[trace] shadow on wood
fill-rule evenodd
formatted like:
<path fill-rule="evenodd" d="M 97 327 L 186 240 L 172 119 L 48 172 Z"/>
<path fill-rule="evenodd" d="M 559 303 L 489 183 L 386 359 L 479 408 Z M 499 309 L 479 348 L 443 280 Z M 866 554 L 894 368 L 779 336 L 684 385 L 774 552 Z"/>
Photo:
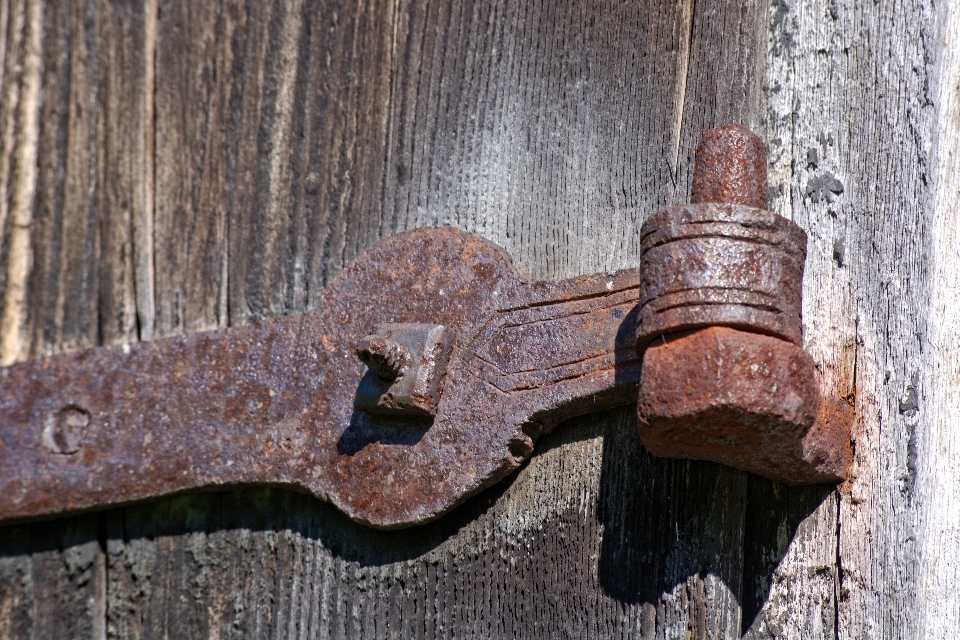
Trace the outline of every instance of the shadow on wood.
<path fill-rule="evenodd" d="M 774 572 L 796 538 L 800 524 L 826 501 L 836 500 L 837 494 L 833 486 L 790 487 L 762 477 L 750 474 L 744 540 L 742 617 L 744 633 L 754 624 L 771 593 Z M 817 570 L 829 572 L 832 579 L 836 566 L 824 566 Z"/>
<path fill-rule="evenodd" d="M 740 611 L 740 634 L 750 628 L 769 596 L 774 572 L 794 539 L 801 522 L 835 494 L 832 486 L 789 487 L 764 478 L 710 462 L 656 458 L 644 448 L 636 434 L 636 422 L 626 429 L 604 431 L 603 460 L 597 512 L 604 530 L 598 569 L 600 584 L 607 594 L 623 603 L 643 603 L 649 616 L 659 617 L 650 626 L 661 628 L 663 612 L 657 604 L 670 599 L 718 603 L 733 598 Z M 633 339 L 632 324 L 625 321 L 617 338 L 618 346 Z M 701 624 L 709 627 L 708 612 L 702 606 L 700 611 L 691 611 L 691 618 L 701 615 Z"/>

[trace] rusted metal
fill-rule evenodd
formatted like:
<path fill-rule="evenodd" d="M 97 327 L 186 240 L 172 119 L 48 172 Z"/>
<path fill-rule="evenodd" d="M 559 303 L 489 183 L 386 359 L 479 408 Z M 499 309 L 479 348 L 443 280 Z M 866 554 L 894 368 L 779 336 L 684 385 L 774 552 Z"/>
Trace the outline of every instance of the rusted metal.
<path fill-rule="evenodd" d="M 640 314 L 637 345 L 641 350 L 652 340 L 665 333 L 719 325 L 768 334 L 796 344 L 802 344 L 801 306 L 803 270 L 807 235 L 792 222 L 767 211 L 734 204 L 703 203 L 670 207 L 650 217 L 641 228 L 640 291 Z"/>
<path fill-rule="evenodd" d="M 669 207 L 648 218 L 641 228 L 640 285 L 640 316 L 636 348 L 642 351 L 657 335 L 709 326 L 725 326 L 768 334 L 802 346 L 801 310 L 803 270 L 806 252 L 806 233 L 794 223 L 767 211 L 766 154 L 761 139 L 741 125 L 724 125 L 708 131 L 697 148 L 691 204 Z"/>
<path fill-rule="evenodd" d="M 848 429 L 853 413 L 847 404 L 821 402 L 813 359 L 799 347 L 774 337 L 721 327 L 713 327 L 669 337 L 653 343 L 644 354 L 639 404 L 641 441 L 653 454 L 664 457 L 712 460 L 789 484 L 814 484 L 836 482 L 846 477 L 852 454 Z M 821 405 L 835 412 L 820 417 Z"/>
<path fill-rule="evenodd" d="M 764 209 L 766 205 L 766 157 L 761 140 L 742 126 L 728 125 L 707 132 L 697 151 L 691 204 L 668 208 L 649 218 L 641 229 L 641 278 L 637 347 L 643 358 L 638 410 L 641 441 L 655 455 L 716 461 L 790 484 L 835 482 L 847 477 L 852 460 L 850 441 L 852 407 L 831 397 L 822 398 L 812 358 L 802 350 L 801 299 L 806 235 L 797 225 Z"/>
<path fill-rule="evenodd" d="M 432 416 L 436 414 L 441 382 L 449 355 L 452 339 L 451 333 L 443 326 L 425 323 L 378 324 L 375 333 L 360 340 L 355 349 L 357 356 L 369 368 L 360 380 L 353 406 L 358 410 L 376 414 Z"/>
<path fill-rule="evenodd" d="M 249 484 L 289 486 L 332 502 L 354 520 L 384 529 L 429 522 L 514 470 L 532 453 L 537 438 L 565 418 L 638 401 L 641 439 L 655 454 L 716 460 L 790 483 L 832 482 L 844 476 L 849 462 L 850 407 L 819 394 L 811 358 L 801 350 L 800 315 L 805 236 L 797 226 L 762 209 L 757 141 L 736 128 L 708 134 L 697 156 L 696 203 L 663 210 L 643 226 L 641 268 L 556 282 L 524 282 L 503 250 L 478 236 L 449 228 L 410 231 L 376 243 L 332 281 L 315 311 L 251 326 L 117 348 L 98 348 L 0 369 L 0 522 L 119 505 L 190 490 Z"/>
<path fill-rule="evenodd" d="M 709 203 L 739 204 L 756 209 L 766 209 L 768 201 L 767 162 L 765 146 L 761 138 L 742 125 L 729 124 L 716 127 L 704 134 L 696 150 L 693 180 L 690 200 L 692 204 Z"/>
<path fill-rule="evenodd" d="M 0 369 L 0 520 L 7 521 L 117 505 L 190 490 L 247 484 L 287 485 L 332 502 L 354 519 L 384 529 L 430 521 L 517 468 L 532 451 L 537 437 L 568 417 L 636 401 L 639 360 L 633 347 L 638 275 L 636 269 L 558 282 L 524 283 L 503 250 L 478 236 L 448 228 L 410 231 L 376 243 L 332 281 L 315 311 L 251 326 L 117 348 L 98 348 Z M 426 365 L 439 384 L 434 393 L 435 416 L 357 410 L 362 379 L 378 378 L 357 356 L 357 347 L 381 359 L 388 376 L 398 373 L 394 383 L 417 378 L 412 369 Z M 374 345 L 379 338 L 404 345 L 410 356 L 388 356 L 389 344 Z"/>

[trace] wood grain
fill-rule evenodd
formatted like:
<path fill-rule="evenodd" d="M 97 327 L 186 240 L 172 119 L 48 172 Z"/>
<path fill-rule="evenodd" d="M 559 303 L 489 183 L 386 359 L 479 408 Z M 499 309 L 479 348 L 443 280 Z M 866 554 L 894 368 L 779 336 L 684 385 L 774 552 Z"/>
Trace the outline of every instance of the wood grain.
<path fill-rule="evenodd" d="M 97 217 L 100 242 L 99 273 L 100 288 L 98 313 L 99 341 L 105 344 L 127 344 L 138 339 L 138 321 L 137 302 L 145 297 L 138 289 L 146 285 L 150 274 L 137 278 L 134 271 L 148 264 L 152 250 L 147 244 L 146 233 L 138 234 L 133 230 L 147 219 L 146 164 L 148 127 L 152 127 L 145 104 L 150 95 L 147 88 L 148 49 L 147 28 L 149 3 L 102 0 L 97 7 L 99 18 L 98 43 L 98 102 L 100 106 L 98 128 Z"/>
<path fill-rule="evenodd" d="M 794 585 L 772 585 L 769 595 L 771 619 L 783 625 L 778 637 L 807 637 L 816 598 L 830 598 L 824 590 L 827 574 L 835 574 L 836 626 L 823 632 L 826 637 L 857 638 L 936 637 L 922 632 L 928 606 L 918 598 L 919 558 L 933 554 L 949 566 L 950 551 L 921 545 L 918 524 L 922 473 L 941 473 L 932 457 L 921 472 L 920 459 L 927 454 L 928 412 L 940 413 L 923 399 L 942 383 L 923 386 L 930 372 L 924 355 L 939 352 L 928 336 L 933 215 L 927 203 L 935 177 L 931 145 L 938 135 L 933 121 L 937 101 L 931 92 L 943 45 L 936 40 L 932 7 L 926 4 L 868 5 L 850 2 L 774 3 L 770 56 L 768 132 L 776 210 L 798 222 L 809 234 L 804 300 L 805 346 L 821 364 L 823 378 L 839 397 L 849 397 L 856 407 L 854 476 L 840 489 L 837 521 L 827 515 L 836 507 L 825 501 L 805 524 L 805 534 L 793 539 L 781 569 L 795 572 L 795 557 L 820 567 L 831 544 L 837 545 L 832 568 L 800 574 Z"/>
<path fill-rule="evenodd" d="M 930 199 L 931 237 L 929 245 L 931 294 L 923 361 L 918 380 L 923 407 L 917 406 L 922 421 L 913 433 L 917 441 L 911 450 L 908 438 L 905 468 L 915 470 L 916 508 L 917 581 L 916 602 L 923 603 L 917 623 L 918 635 L 932 637 L 952 635 L 960 626 L 960 594 L 947 586 L 956 583 L 960 569 L 954 552 L 960 547 L 960 492 L 957 484 L 960 441 L 956 438 L 955 417 L 960 414 L 958 314 L 960 307 L 960 291 L 956 275 L 960 269 L 960 226 L 957 222 L 956 207 L 960 193 L 958 142 L 960 115 L 957 87 L 960 80 L 960 50 L 955 43 L 955 34 L 960 26 L 960 6 L 948 4 L 938 8 L 930 34 L 933 49 L 938 51 L 929 89 L 937 113 L 928 115 L 936 136 L 932 142 L 930 172 L 935 191 Z"/>
<path fill-rule="evenodd" d="M 106 638 L 107 570 L 100 537 L 102 533 L 96 515 L 63 520 L 53 527 L 49 524 L 0 529 L 0 638 L 89 638 L 98 640 Z"/>
<path fill-rule="evenodd" d="M 155 121 L 155 167 L 153 253 L 155 293 L 152 329 L 157 337 L 226 327 L 227 212 L 231 202 L 231 153 L 235 147 L 233 102 L 241 87 L 235 70 L 244 56 L 240 41 L 246 19 L 244 6 L 233 2 L 164 2 L 156 28 L 156 34 Z"/>
<path fill-rule="evenodd" d="M 62 100 L 44 102 L 44 110 L 57 114 L 42 121 L 41 142 L 45 147 L 44 195 L 50 200 L 36 203 L 38 212 L 43 212 L 48 218 L 50 240 L 33 244 L 37 250 L 44 245 L 48 250 L 43 269 L 33 274 L 46 282 L 35 288 L 31 299 L 36 305 L 29 319 L 35 326 L 27 352 L 35 355 L 92 346 L 99 342 L 100 248 L 97 214 L 98 196 L 97 186 L 99 153 L 99 115 L 101 108 L 98 91 L 98 51 L 93 41 L 98 31 L 99 15 L 94 6 L 78 2 L 66 4 L 58 22 L 53 21 L 54 16 L 45 11 L 51 34 L 61 33 L 62 40 L 45 51 L 45 63 L 53 67 L 54 73 L 46 76 L 51 89 L 60 93 Z M 36 334 L 42 328 L 43 339 Z"/>
<path fill-rule="evenodd" d="M 438 522 L 410 532 L 369 532 L 307 497 L 265 489 L 184 497 L 93 516 L 0 530 L 0 637 L 198 637 L 430 637 L 497 636 L 836 638 L 952 637 L 958 631 L 956 445 L 956 247 L 957 15 L 956 3 L 759 2 L 682 1 L 486 2 L 300 0 L 290 3 L 4 0 L 0 4 L 0 291 L 3 301 L 3 358 L 11 360 L 85 346 L 237 325 L 312 307 L 327 281 L 371 242 L 406 228 L 448 224 L 477 232 L 506 247 L 520 267 L 538 277 L 557 278 L 635 264 L 639 223 L 663 205 L 686 200 L 695 141 L 710 126 L 731 120 L 757 128 L 769 143 L 772 209 L 798 222 L 810 235 L 805 283 L 805 339 L 827 387 L 857 407 L 855 476 L 838 490 L 790 489 L 714 465 L 653 459 L 639 448 L 630 411 L 600 415 L 560 426 L 521 473 Z M 67 630 L 37 612 L 53 604 L 75 613 Z M 38 20 L 43 34 L 36 65 L 28 60 Z"/>
<path fill-rule="evenodd" d="M 8 108 L 4 155 L 10 154 L 4 163 L 4 205 L 0 217 L 0 232 L 4 232 L 8 216 L 10 224 L 9 234 L 3 233 L 7 247 L 3 313 L 0 317 L 0 364 L 7 365 L 25 357 L 24 336 L 27 330 L 28 283 L 33 259 L 29 233 L 33 222 L 33 201 L 37 190 L 38 156 L 42 75 L 42 37 L 43 33 L 42 6 L 38 0 L 22 5 L 21 13 L 12 26 L 17 30 L 11 44 L 15 46 L 13 63 L 19 72 L 19 78 L 11 80 L 19 84 Z"/>

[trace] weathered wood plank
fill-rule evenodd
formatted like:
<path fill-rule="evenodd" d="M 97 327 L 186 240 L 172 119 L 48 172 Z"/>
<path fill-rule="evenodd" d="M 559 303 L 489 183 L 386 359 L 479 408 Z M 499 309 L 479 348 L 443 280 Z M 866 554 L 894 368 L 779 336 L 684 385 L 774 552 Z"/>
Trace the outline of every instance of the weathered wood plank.
<path fill-rule="evenodd" d="M 21 86 L 23 23 L 25 16 L 21 0 L 5 0 L 0 6 L 0 38 L 3 76 L 2 97 L 0 101 L 0 171 L 0 265 L 7 265 L 8 259 L 10 232 L 7 222 L 9 215 L 9 199 L 11 171 L 15 142 L 16 115 Z M 0 300 L 5 300 L 6 292 L 7 270 L 0 267 Z"/>
<path fill-rule="evenodd" d="M 135 275 L 135 267 L 142 268 L 150 263 L 146 234 L 137 234 L 134 228 L 146 224 L 148 199 L 146 184 L 147 128 L 153 126 L 145 103 L 150 97 L 147 87 L 148 50 L 147 27 L 149 3 L 120 0 L 101 0 L 97 6 L 99 17 L 98 41 L 99 93 L 97 213 L 100 237 L 99 341 L 105 344 L 128 344 L 138 339 L 137 300 L 148 299 L 149 291 L 138 296 L 137 288 L 147 284 L 149 273 L 139 279 Z"/>
<path fill-rule="evenodd" d="M 805 533 L 794 538 L 778 571 L 794 573 L 793 585 L 774 585 L 769 595 L 770 620 L 780 623 L 779 637 L 808 637 L 810 616 L 823 592 L 818 557 L 827 560 L 829 547 L 836 543 L 836 628 L 822 632 L 828 637 L 853 638 L 947 637 L 957 634 L 956 622 L 944 607 L 935 618 L 928 615 L 933 598 L 919 599 L 918 584 L 933 575 L 949 575 L 955 566 L 949 532 L 956 527 L 932 516 L 947 506 L 940 495 L 923 499 L 919 477 L 949 474 L 938 451 L 950 404 L 928 404 L 923 397 L 942 397 L 950 376 L 929 377 L 945 354 L 945 344 L 927 331 L 939 320 L 928 315 L 933 297 L 940 301 L 941 318 L 948 317 L 956 297 L 932 285 L 930 273 L 937 219 L 928 203 L 941 175 L 931 145 L 949 127 L 934 122 L 944 98 L 933 95 L 931 87 L 951 73 L 949 48 L 937 40 L 933 11 L 927 3 L 866 4 L 849 2 L 774 3 L 768 121 L 776 209 L 799 222 L 810 233 L 804 307 L 806 346 L 821 364 L 824 379 L 840 397 L 849 396 L 857 408 L 855 477 L 839 491 L 838 522 L 820 512 L 834 508 L 825 502 L 801 528 Z M 932 559 L 936 570 L 921 570 L 920 558 Z M 935 544 L 923 540 L 923 531 L 932 531 Z M 796 573 L 798 561 L 815 570 Z"/>
<path fill-rule="evenodd" d="M 238 70 L 243 68 L 246 15 L 244 3 L 226 2 L 165 2 L 156 29 L 156 175 L 154 224 L 156 316 L 153 320 L 158 336 L 214 329 L 227 325 L 227 216 L 233 200 L 232 165 L 236 147 L 235 104 L 244 86 Z"/>
<path fill-rule="evenodd" d="M 675 156 L 677 143 L 672 139 L 683 110 L 683 89 L 676 86 L 682 72 L 676 52 L 689 48 L 692 3 L 652 2 L 635 7 L 610 3 L 499 3 L 481 4 L 410 3 L 399 15 L 399 36 L 405 40 L 394 89 L 383 211 L 383 227 L 401 229 L 427 224 L 450 224 L 474 230 L 506 247 L 520 267 L 538 277 L 555 278 L 634 264 L 637 255 L 636 228 L 648 213 L 687 195 L 685 185 L 673 189 L 678 177 L 662 170 L 664 161 Z M 704 125 L 687 121 L 694 130 Z"/>
<path fill-rule="evenodd" d="M 62 78 L 51 78 L 51 83 L 57 82 L 65 93 L 65 103 L 48 105 L 51 111 L 61 111 L 62 122 L 51 121 L 55 128 L 43 135 L 50 138 L 50 157 L 42 159 L 51 165 L 45 175 L 50 195 L 56 199 L 49 203 L 49 215 L 57 221 L 50 231 L 58 235 L 51 243 L 58 253 L 41 283 L 32 293 L 41 294 L 34 298 L 40 307 L 30 316 L 53 340 L 31 348 L 34 355 L 41 351 L 48 353 L 93 346 L 99 343 L 99 314 L 101 238 L 99 233 L 97 180 L 99 157 L 99 116 L 101 108 L 99 90 L 99 58 L 96 43 L 99 26 L 99 14 L 94 5 L 82 2 L 67 3 L 66 34 L 68 38 L 63 49 L 51 49 L 49 58 L 52 64 L 55 55 L 65 55 Z M 52 23 L 51 29 L 62 28 Z"/>
<path fill-rule="evenodd" d="M 954 587 L 960 578 L 960 562 L 956 559 L 960 545 L 960 492 L 958 488 L 960 449 L 956 426 L 960 410 L 960 390 L 958 386 L 958 364 L 960 360 L 960 292 L 957 275 L 960 271 L 957 212 L 960 190 L 960 102 L 956 91 L 960 80 L 960 48 L 955 35 L 960 27 L 960 5 L 947 3 L 938 7 L 932 23 L 923 33 L 930 39 L 930 49 L 936 53 L 928 96 L 937 110 L 929 121 L 934 133 L 929 174 L 936 189 L 929 202 L 932 221 L 928 258 L 932 298 L 927 319 L 923 366 L 918 379 L 922 404 L 918 403 L 921 422 L 912 433 L 916 441 L 912 448 L 908 438 L 905 469 L 915 474 L 913 500 L 916 505 L 916 544 L 920 549 L 917 560 L 916 602 L 921 603 L 917 625 L 918 635 L 928 637 L 948 637 L 960 630 L 960 595 Z M 900 406 L 909 411 L 910 392 Z"/>
<path fill-rule="evenodd" d="M 836 537 L 838 494 L 829 487 L 790 488 L 762 478 L 750 476 L 744 542 L 744 570 L 743 625 L 745 638 L 807 638 L 828 639 L 836 636 L 838 586 Z"/>
<path fill-rule="evenodd" d="M 306 265 L 306 273 L 296 277 L 305 279 L 305 301 L 301 301 L 301 284 L 289 303 L 292 310 L 305 303 L 308 309 L 317 304 L 325 284 L 371 242 L 381 237 L 382 208 L 388 130 L 398 45 L 397 34 L 399 2 L 378 1 L 359 3 L 312 2 L 306 6 L 310 18 L 306 20 L 307 56 L 304 66 L 306 116 L 295 169 L 303 168 L 293 186 L 298 202 L 296 208 L 307 222 L 305 237 L 296 241 L 296 255 L 290 260 L 300 274 L 300 265 Z"/>
<path fill-rule="evenodd" d="M 230 324 L 240 324 L 270 316 L 303 310 L 315 304 L 326 281 L 363 248 L 383 235 L 379 224 L 384 155 L 395 34 L 394 3 L 347 4 L 313 1 L 281 7 L 275 15 L 256 15 L 246 34 L 246 63 L 242 71 L 243 96 L 239 102 L 234 206 L 231 217 L 230 248 L 230 269 Z"/>
<path fill-rule="evenodd" d="M 32 268 L 26 330 L 22 336 L 21 350 L 25 352 L 23 357 L 62 350 L 60 346 L 62 334 L 57 321 L 58 301 L 63 239 L 64 193 L 64 179 L 67 151 L 65 141 L 68 135 L 68 122 L 70 106 L 71 4 L 61 3 L 48 8 L 44 27 L 44 41 L 43 102 L 41 106 L 38 158 L 37 192 L 33 205 L 34 212 L 31 233 Z"/>
<path fill-rule="evenodd" d="M 303 298 L 303 291 L 290 290 L 296 279 L 304 287 L 305 256 L 296 254 L 296 249 L 304 249 L 305 223 L 301 207 L 293 207 L 298 181 L 293 178 L 304 114 L 304 36 L 307 20 L 322 23 L 324 11 L 299 0 L 280 4 L 251 4 L 244 36 L 244 65 L 235 78 L 244 86 L 237 110 L 236 182 L 230 229 L 229 299 L 231 324 L 241 324 L 289 312 L 291 297 Z"/>

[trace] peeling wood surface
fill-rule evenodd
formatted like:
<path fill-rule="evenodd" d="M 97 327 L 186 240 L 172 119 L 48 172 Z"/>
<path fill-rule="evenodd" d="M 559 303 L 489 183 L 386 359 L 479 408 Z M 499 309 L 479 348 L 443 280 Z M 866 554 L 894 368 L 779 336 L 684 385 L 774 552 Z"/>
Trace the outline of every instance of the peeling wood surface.
<path fill-rule="evenodd" d="M 792 489 L 708 463 L 656 460 L 641 450 L 629 410 L 561 424 L 521 472 L 436 523 L 406 532 L 370 532 L 311 498 L 265 488 L 189 496 L 94 515 L 0 529 L 0 637 L 412 637 L 875 638 L 953 637 L 960 627 L 957 463 L 957 224 L 957 33 L 957 3 L 759 2 L 469 2 L 300 0 L 283 3 L 169 0 L 0 0 L 0 357 L 5 363 L 102 343 L 114 344 L 240 324 L 313 307 L 328 279 L 373 241 L 407 228 L 449 224 L 480 233 L 508 249 L 518 266 L 538 277 L 557 278 L 636 264 L 638 226 L 658 207 L 687 200 L 693 151 L 701 132 L 724 121 L 744 122 L 769 142 L 772 209 L 798 222 L 810 235 L 805 283 L 805 340 L 827 383 L 857 406 L 855 477 L 839 489 Z"/>

